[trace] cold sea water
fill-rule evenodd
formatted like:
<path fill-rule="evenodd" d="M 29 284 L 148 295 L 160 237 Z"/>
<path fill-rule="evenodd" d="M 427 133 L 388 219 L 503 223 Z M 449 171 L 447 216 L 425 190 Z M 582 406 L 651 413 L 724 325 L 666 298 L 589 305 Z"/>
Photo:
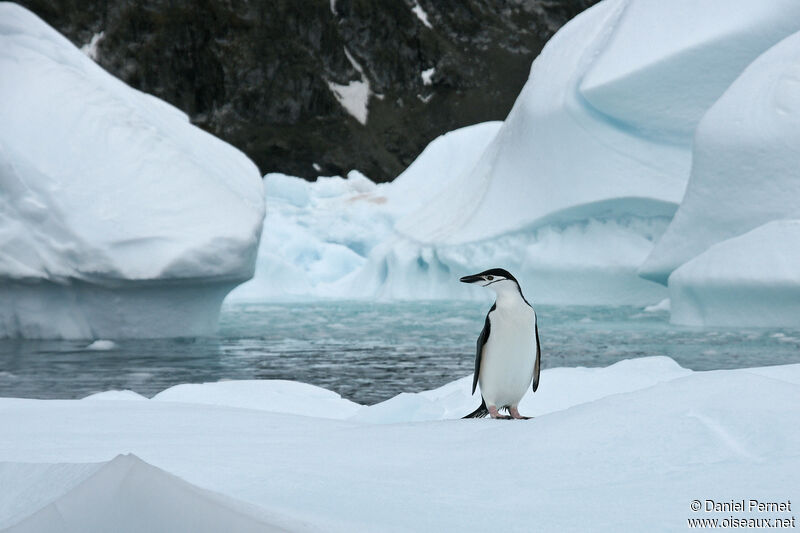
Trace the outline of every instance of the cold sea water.
<path fill-rule="evenodd" d="M 230 304 L 223 307 L 218 335 L 207 338 L 128 340 L 115 340 L 112 350 L 87 350 L 88 341 L 0 340 L 0 396 L 35 398 L 80 398 L 98 391 L 129 389 L 148 396 L 179 383 L 250 379 L 280 379 L 300 381 L 325 387 L 364 405 L 379 402 L 397 394 L 434 388 L 473 372 L 475 341 L 481 329 L 489 303 L 463 302 L 369 303 L 363 302 L 325 302 L 273 304 Z M 700 329 L 671 326 L 666 311 L 648 312 L 636 307 L 569 307 L 537 306 L 544 367 L 606 366 L 623 359 L 659 355 L 670 356 L 682 366 L 696 370 L 704 370 L 800 363 L 800 331 L 780 329 Z"/>

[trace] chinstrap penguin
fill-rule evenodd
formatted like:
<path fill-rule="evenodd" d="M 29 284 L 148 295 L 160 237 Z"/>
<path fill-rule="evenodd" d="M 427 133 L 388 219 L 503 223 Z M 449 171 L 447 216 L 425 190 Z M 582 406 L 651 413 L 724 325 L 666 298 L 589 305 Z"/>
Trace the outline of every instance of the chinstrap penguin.
<path fill-rule="evenodd" d="M 523 295 L 518 282 L 507 270 L 495 268 L 473 275 L 462 277 L 459 281 L 491 288 L 496 294 L 496 301 L 487 314 L 483 328 L 477 341 L 474 376 L 472 390 L 473 395 L 479 383 L 482 400 L 480 407 L 463 418 L 476 418 L 483 417 L 525 419 L 518 411 L 518 405 L 530 385 L 535 393 L 539 384 L 541 354 L 536 313 Z M 510 416 L 500 414 L 500 410 L 507 410 Z"/>

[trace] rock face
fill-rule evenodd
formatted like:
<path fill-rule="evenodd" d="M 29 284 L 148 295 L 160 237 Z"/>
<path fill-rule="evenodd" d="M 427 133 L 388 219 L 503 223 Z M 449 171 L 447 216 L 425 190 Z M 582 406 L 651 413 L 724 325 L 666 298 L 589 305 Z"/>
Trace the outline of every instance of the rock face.
<path fill-rule="evenodd" d="M 597 0 L 511 0 L 492 2 L 477 0 L 318 0 L 314 1 L 272 0 L 213 2 L 209 0 L 87 0 L 78 7 L 72 2 L 20 1 L 90 54 L 101 66 L 130 85 L 164 99 L 186 112 L 195 124 L 240 148 L 266 173 L 276 171 L 307 178 L 345 173 L 354 167 L 379 182 L 394 178 L 438 135 L 458 127 L 505 117 L 528 76 L 530 63 L 550 37 L 561 25 Z"/>

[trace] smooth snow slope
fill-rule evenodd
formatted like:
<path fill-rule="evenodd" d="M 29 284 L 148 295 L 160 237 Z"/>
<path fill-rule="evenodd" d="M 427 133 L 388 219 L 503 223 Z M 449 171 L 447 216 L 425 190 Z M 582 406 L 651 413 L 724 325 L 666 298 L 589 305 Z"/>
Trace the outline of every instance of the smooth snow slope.
<path fill-rule="evenodd" d="M 742 235 L 712 245 L 709 249 L 682 265 L 670 275 L 669 284 L 672 305 L 671 321 L 677 324 L 697 326 L 759 326 L 800 328 L 800 220 L 781 220 L 768 223 Z"/>
<path fill-rule="evenodd" d="M 0 400 L 0 485 L 34 476 L 22 486 L 49 484 L 50 496 L 60 500 L 74 493 L 77 481 L 96 478 L 97 465 L 76 464 L 112 461 L 120 453 L 134 453 L 153 467 L 139 464 L 135 497 L 167 489 L 192 494 L 208 490 L 259 508 L 262 517 L 279 517 L 285 530 L 360 531 L 674 531 L 686 529 L 688 517 L 728 518 L 728 514 L 694 514 L 689 506 L 693 499 L 785 501 L 798 499 L 800 431 L 800 365 L 706 372 L 689 372 L 663 357 L 624 362 L 604 369 L 554 369 L 543 372 L 542 385 L 526 412 L 538 415 L 531 421 L 441 420 L 379 424 L 278 414 L 263 410 L 156 401 L 72 401 Z M 377 421 L 388 422 L 420 405 L 471 406 L 467 378 L 437 391 L 398 397 L 405 407 L 372 412 Z M 0 494 L 0 527 L 12 525 L 7 512 L 14 508 L 16 524 L 36 510 L 24 502 L 36 496 L 3 490 Z M 157 517 L 157 523 L 173 524 L 191 503 L 176 501 Z M 82 505 L 103 502 L 104 485 L 97 483 Z M 142 506 L 137 521 L 154 523 L 153 506 Z M 112 499 L 112 504 L 125 507 L 125 500 Z M 785 515 L 751 513 L 748 517 Z M 218 508 L 212 499 L 206 513 Z"/>
<path fill-rule="evenodd" d="M 609 203 L 623 213 L 643 215 L 664 213 L 658 207 L 664 202 L 679 203 L 689 175 L 691 137 L 695 126 L 708 108 L 745 67 L 764 50 L 800 28 L 800 4 L 791 0 L 773 0 L 765 2 L 711 0 L 700 3 L 690 0 L 665 2 L 658 0 L 606 0 L 577 16 L 556 33 L 533 63 L 529 80 L 503 126 L 476 166 L 421 210 L 411 214 L 398 225 L 401 232 L 416 240 L 434 243 L 461 243 L 489 238 L 519 229 L 567 210 L 561 217 L 589 216 Z"/>
<path fill-rule="evenodd" d="M 256 167 L 239 151 L 188 123 L 187 116 L 164 102 L 133 89 L 115 79 L 35 15 L 14 3 L 0 3 L 0 161 L 0 337 L 97 337 L 187 335 L 208 333 L 214 328 L 220 302 L 229 289 L 252 275 L 263 215 L 262 185 Z"/>
<path fill-rule="evenodd" d="M 800 33 L 795 33 L 770 49 L 750 65 L 705 115 L 697 130 L 691 176 L 684 199 L 670 226 L 641 268 L 642 275 L 664 282 L 672 271 L 716 243 L 740 235 L 772 220 L 800 218 L 800 65 Z"/>
<path fill-rule="evenodd" d="M 106 533 L 143 533 L 218 533 L 224 531 L 263 533 L 307 530 L 303 523 L 268 516 L 261 510 L 207 490 L 201 489 L 142 461 L 134 455 L 121 455 L 100 466 L 78 484 L 12 527 L 4 530 L 9 533 Z M 73 475 L 84 470 L 86 465 L 56 465 Z"/>

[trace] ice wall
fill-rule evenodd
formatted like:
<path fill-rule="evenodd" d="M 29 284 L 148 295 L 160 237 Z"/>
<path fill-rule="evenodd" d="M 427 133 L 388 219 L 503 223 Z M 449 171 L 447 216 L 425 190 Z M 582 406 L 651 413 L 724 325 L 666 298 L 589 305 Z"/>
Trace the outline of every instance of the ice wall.
<path fill-rule="evenodd" d="M 503 125 L 483 125 L 456 131 L 433 142 L 410 168 L 392 183 L 378 186 L 359 179 L 327 179 L 317 184 L 301 184 L 285 176 L 268 178 L 268 201 L 274 207 L 266 223 L 282 229 L 262 242 L 257 278 L 234 295 L 251 299 L 299 297 L 414 299 L 441 298 L 481 298 L 481 291 L 457 283 L 459 276 L 499 265 L 514 272 L 532 301 L 559 304 L 653 304 L 667 298 L 666 279 L 670 271 L 717 241 L 727 239 L 776 218 L 796 217 L 797 131 L 791 57 L 787 56 L 783 75 L 758 65 L 800 30 L 800 3 L 793 1 L 605 0 L 572 20 L 553 37 L 532 66 L 529 80 Z"/>
<path fill-rule="evenodd" d="M 693 129 L 707 110 L 750 61 L 784 37 L 800 29 L 800 4 L 792 0 L 753 2 L 749 0 L 715 1 L 606 0 L 579 15 L 556 33 L 533 64 L 529 80 L 500 131 L 474 167 L 419 211 L 412 212 L 397 225 L 400 232 L 419 242 L 458 243 L 486 239 L 541 222 L 545 217 L 569 217 L 593 215 L 596 206 L 625 199 L 630 207 L 642 203 L 637 214 L 648 214 L 649 201 L 680 203 L 689 174 Z"/>
<path fill-rule="evenodd" d="M 697 129 L 691 175 L 684 199 L 670 226 L 641 269 L 643 276 L 664 282 L 673 270 L 717 243 L 735 237 L 775 219 L 800 218 L 800 34 L 795 33 L 770 49 L 750 65 L 705 115 Z"/>
<path fill-rule="evenodd" d="M 800 220 L 781 220 L 768 223 L 742 235 L 715 244 L 674 271 L 669 279 L 671 307 L 671 321 L 678 324 L 696 326 L 760 326 L 800 328 Z"/>
<path fill-rule="evenodd" d="M 654 0 L 604 1 L 575 18 L 553 37 L 532 66 L 530 78 L 503 126 L 474 165 L 418 209 L 410 211 L 396 223 L 397 238 L 372 254 L 354 287 L 380 286 L 379 294 L 389 297 L 446 297 L 454 295 L 453 276 L 501 264 L 512 270 L 537 300 L 550 303 L 652 303 L 664 296 L 663 291 L 637 278 L 637 270 L 654 246 L 683 196 L 691 166 L 693 133 L 704 114 L 749 63 L 782 38 L 800 29 L 800 4 L 787 0 L 759 3 L 746 1 L 697 3 L 689 0 L 666 3 Z"/>
<path fill-rule="evenodd" d="M 0 192 L 0 337 L 94 337 L 195 335 L 213 332 L 221 300 L 232 287 L 251 276 L 264 212 L 261 181 L 257 169 L 241 152 L 190 124 L 184 114 L 164 102 L 133 89 L 111 76 L 44 22 L 19 5 L 0 2 Z"/>

